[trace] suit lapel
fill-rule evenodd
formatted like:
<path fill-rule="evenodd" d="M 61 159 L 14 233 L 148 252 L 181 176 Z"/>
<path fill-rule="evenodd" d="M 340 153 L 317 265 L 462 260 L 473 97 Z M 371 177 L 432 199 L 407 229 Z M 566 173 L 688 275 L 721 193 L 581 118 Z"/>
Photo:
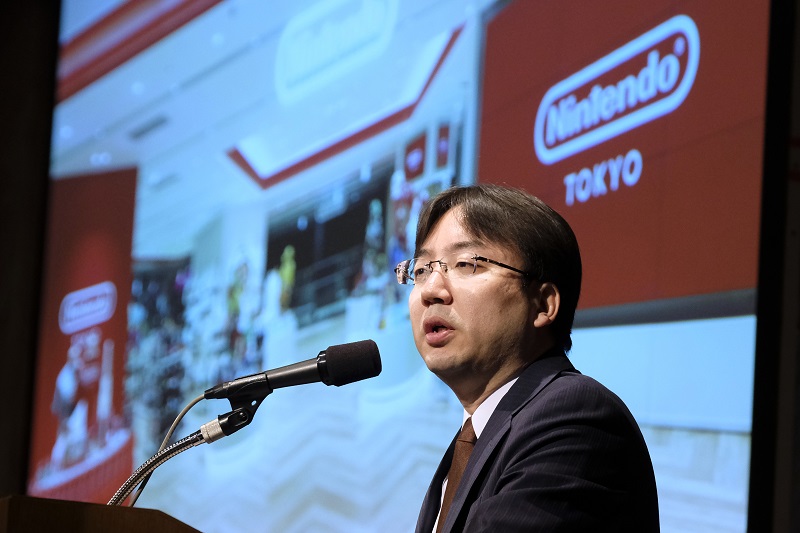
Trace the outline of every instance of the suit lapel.
<path fill-rule="evenodd" d="M 468 508 L 463 510 L 466 498 L 484 467 L 498 445 L 509 430 L 513 416 L 528 403 L 562 371 L 575 369 L 561 350 L 549 352 L 526 368 L 516 382 L 501 400 L 478 439 L 465 471 L 460 485 L 451 505 L 443 532 L 449 533 L 462 511 L 468 512 Z M 437 471 L 437 478 L 444 464 L 444 471 L 439 479 L 439 494 L 441 498 L 441 483 L 449 468 L 450 458 L 442 463 Z M 431 531 L 439 505 L 437 502 L 433 518 L 426 532 Z M 447 452 L 452 457 L 455 438 Z"/>

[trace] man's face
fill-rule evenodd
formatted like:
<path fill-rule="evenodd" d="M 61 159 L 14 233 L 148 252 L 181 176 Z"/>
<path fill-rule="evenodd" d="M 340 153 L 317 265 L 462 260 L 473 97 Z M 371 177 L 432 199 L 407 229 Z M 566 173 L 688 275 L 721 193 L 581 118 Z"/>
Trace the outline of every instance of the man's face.
<path fill-rule="evenodd" d="M 535 336 L 533 323 L 536 315 L 536 309 L 524 287 L 520 274 L 492 264 L 480 263 L 476 273 L 465 279 L 449 279 L 435 262 L 434 271 L 424 283 L 415 284 L 409 298 L 409 308 L 415 343 L 428 368 L 450 386 L 463 403 L 482 398 L 510 379 L 529 360 Z M 507 248 L 492 243 L 480 241 L 466 232 L 459 221 L 460 209 L 456 208 L 443 215 L 420 248 L 420 262 L 436 261 L 459 252 L 471 252 L 519 268 L 523 267 L 521 259 Z"/>

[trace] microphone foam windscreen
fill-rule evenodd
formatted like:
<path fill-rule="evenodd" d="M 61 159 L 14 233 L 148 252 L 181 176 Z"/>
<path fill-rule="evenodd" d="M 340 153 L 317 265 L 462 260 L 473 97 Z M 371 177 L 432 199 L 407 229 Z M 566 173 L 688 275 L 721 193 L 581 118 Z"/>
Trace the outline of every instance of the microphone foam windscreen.
<path fill-rule="evenodd" d="M 372 340 L 361 341 L 328 347 L 325 353 L 326 364 L 330 385 L 340 386 L 379 375 L 382 369 L 379 351 L 376 343 Z"/>

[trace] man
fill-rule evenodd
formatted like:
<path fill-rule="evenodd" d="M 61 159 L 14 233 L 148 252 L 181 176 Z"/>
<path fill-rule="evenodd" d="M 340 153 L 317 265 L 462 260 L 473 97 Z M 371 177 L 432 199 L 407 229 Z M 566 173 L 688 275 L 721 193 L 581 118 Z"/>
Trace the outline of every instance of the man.
<path fill-rule="evenodd" d="M 414 284 L 408 301 L 415 343 L 427 367 L 452 389 L 464 407 L 464 429 L 451 443 L 426 494 L 417 524 L 417 532 L 487 531 L 492 532 L 536 531 L 547 532 L 659 532 L 657 495 L 651 460 L 638 426 L 623 402 L 599 383 L 575 370 L 565 355 L 571 347 L 571 329 L 581 285 L 581 263 L 577 240 L 565 220 L 540 200 L 521 191 L 496 185 L 450 188 L 432 199 L 419 216 L 414 259 L 401 262 L 396 269 L 399 282 Z M 466 465 L 461 474 L 456 467 L 460 462 Z"/>

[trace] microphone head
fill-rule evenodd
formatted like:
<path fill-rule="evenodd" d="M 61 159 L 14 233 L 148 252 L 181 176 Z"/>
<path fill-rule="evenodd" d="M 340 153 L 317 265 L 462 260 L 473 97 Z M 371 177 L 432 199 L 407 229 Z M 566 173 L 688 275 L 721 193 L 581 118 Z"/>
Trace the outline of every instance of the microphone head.
<path fill-rule="evenodd" d="M 382 369 L 379 351 L 376 343 L 372 340 L 364 340 L 356 342 L 331 346 L 324 351 L 325 372 L 321 372 L 322 375 L 327 374 L 327 379 L 323 379 L 324 384 L 339 386 L 369 378 L 379 375 Z"/>

